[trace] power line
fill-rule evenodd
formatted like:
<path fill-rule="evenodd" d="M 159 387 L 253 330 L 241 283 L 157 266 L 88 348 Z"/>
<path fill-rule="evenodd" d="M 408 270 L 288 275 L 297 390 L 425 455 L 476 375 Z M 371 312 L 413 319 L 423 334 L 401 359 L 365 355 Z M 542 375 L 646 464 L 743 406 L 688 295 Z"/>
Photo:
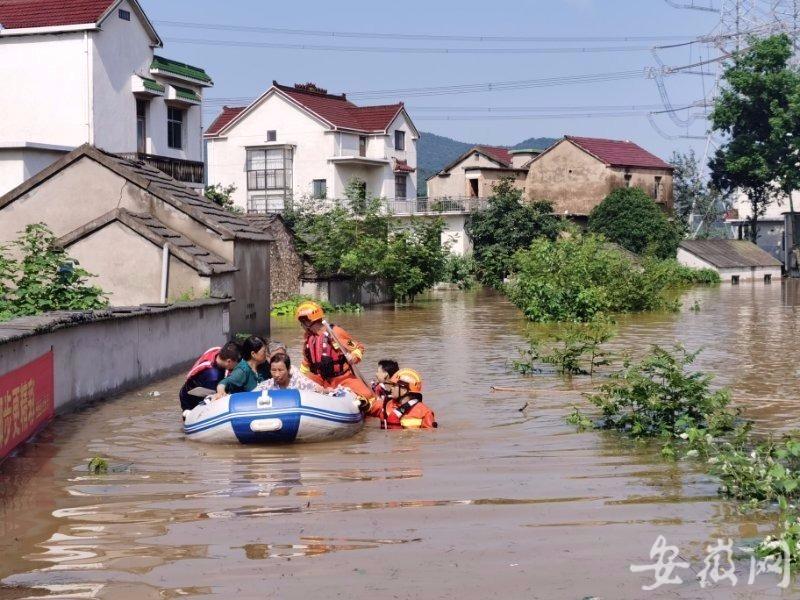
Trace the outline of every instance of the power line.
<path fill-rule="evenodd" d="M 651 46 L 605 46 L 583 47 L 499 48 L 453 48 L 419 47 L 363 46 L 348 46 L 249 41 L 235 40 L 222 40 L 195 38 L 164 38 L 168 43 L 233 47 L 284 49 L 308 51 L 371 53 L 422 54 L 453 54 L 457 55 L 468 54 L 543 54 L 592 53 L 613 53 L 651 51 Z"/>
<path fill-rule="evenodd" d="M 375 32 L 363 32 L 297 29 L 280 27 L 265 27 L 244 25 L 203 23 L 161 20 L 153 23 L 169 27 L 218 31 L 227 31 L 317 37 L 371 39 L 382 39 L 428 41 L 486 42 L 501 43 L 560 42 L 568 43 L 583 42 L 633 42 L 681 40 L 690 39 L 696 36 L 684 35 L 587 36 L 531 36 L 483 35 L 423 34 Z"/>

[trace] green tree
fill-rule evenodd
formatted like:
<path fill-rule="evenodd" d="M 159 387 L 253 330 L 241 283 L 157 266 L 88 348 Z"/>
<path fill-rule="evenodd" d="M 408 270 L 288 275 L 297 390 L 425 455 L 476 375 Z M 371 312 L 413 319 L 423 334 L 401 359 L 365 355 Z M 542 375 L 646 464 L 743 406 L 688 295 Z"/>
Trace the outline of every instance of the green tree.
<path fill-rule="evenodd" d="M 78 266 L 77 261 L 68 256 L 64 250 L 58 246 L 55 236 L 43 223 L 27 225 L 23 235 L 13 243 L 20 260 L 13 259 L 4 251 L 0 256 L 0 318 L 34 315 L 54 310 L 90 310 L 105 307 L 107 302 L 101 289 L 87 284 L 90 274 Z"/>
<path fill-rule="evenodd" d="M 617 188 L 590 212 L 588 225 L 591 232 L 604 235 L 608 240 L 616 243 L 630 251 L 639 254 L 647 252 L 659 258 L 674 258 L 683 235 L 683 230 L 678 224 L 671 222 L 655 202 L 640 188 Z"/>
<path fill-rule="evenodd" d="M 670 161 L 673 167 L 674 213 L 686 230 L 703 237 L 711 233 L 713 224 L 723 216 L 727 208 L 720 192 L 711 186 L 702 176 L 700 166 L 693 149 L 688 153 L 674 152 Z M 698 215 L 701 220 L 699 225 L 695 226 L 692 221 L 692 215 Z"/>
<path fill-rule="evenodd" d="M 441 236 L 444 229 L 444 221 L 440 218 L 426 218 L 412 219 L 409 226 L 395 229 L 390 235 L 387 250 L 380 268 L 381 276 L 391 282 L 394 298 L 412 301 L 416 296 L 444 279 L 448 250 L 442 245 Z"/>
<path fill-rule="evenodd" d="M 542 236 L 553 240 L 561 229 L 561 220 L 553 214 L 552 203 L 540 201 L 529 204 L 522 203 L 522 191 L 514 187 L 512 178 L 503 178 L 494 187 L 486 209 L 470 215 L 466 223 L 466 230 L 473 243 L 473 253 L 476 264 L 476 274 L 481 282 L 499 289 L 511 270 L 514 253 L 520 249 L 528 247 L 535 238 Z"/>
<path fill-rule="evenodd" d="M 709 164 L 713 184 L 726 195 L 741 191 L 748 196 L 751 206 L 749 234 L 751 241 L 756 242 L 758 222 L 770 204 L 780 199 L 791 199 L 790 193 L 799 187 L 797 135 L 800 135 L 800 74 L 788 65 L 793 53 L 792 40 L 784 34 L 761 39 L 752 39 L 748 48 L 735 56 L 724 71 L 722 89 L 710 116 L 712 129 L 726 137 L 725 143 L 719 147 Z"/>
<path fill-rule="evenodd" d="M 222 186 L 221 184 L 215 184 L 205 187 L 204 192 L 205 197 L 229 212 L 240 214 L 244 211 L 235 205 L 231 196 L 237 189 L 235 185 Z"/>

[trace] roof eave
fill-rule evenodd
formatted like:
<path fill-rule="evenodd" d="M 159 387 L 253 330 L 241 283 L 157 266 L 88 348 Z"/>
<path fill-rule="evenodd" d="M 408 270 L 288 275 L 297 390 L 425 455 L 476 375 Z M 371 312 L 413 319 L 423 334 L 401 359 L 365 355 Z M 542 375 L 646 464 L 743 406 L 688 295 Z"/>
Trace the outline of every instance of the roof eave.
<path fill-rule="evenodd" d="M 70 33 L 89 30 L 98 30 L 100 29 L 97 23 L 85 23 L 83 24 L 78 24 L 54 26 L 7 29 L 0 29 L 0 37 L 8 37 L 28 35 L 39 35 L 63 33 Z"/>

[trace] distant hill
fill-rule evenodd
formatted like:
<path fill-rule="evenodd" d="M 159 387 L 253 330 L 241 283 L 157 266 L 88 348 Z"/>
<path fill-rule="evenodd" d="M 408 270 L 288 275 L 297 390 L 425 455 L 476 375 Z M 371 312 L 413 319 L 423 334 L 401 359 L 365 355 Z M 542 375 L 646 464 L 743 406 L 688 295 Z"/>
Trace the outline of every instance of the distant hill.
<path fill-rule="evenodd" d="M 458 141 L 453 139 L 428 132 L 420 132 L 420 138 L 417 145 L 417 167 L 418 195 L 425 196 L 427 192 L 426 187 L 426 180 L 472 147 L 479 144 Z M 530 138 L 510 147 L 517 149 L 539 148 L 544 149 L 557 140 L 552 138 Z"/>

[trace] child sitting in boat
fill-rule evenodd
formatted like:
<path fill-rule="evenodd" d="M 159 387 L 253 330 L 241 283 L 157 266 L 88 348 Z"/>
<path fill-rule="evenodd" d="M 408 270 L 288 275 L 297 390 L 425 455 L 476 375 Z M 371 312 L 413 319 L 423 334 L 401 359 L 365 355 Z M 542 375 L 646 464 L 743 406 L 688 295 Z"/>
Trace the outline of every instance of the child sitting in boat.
<path fill-rule="evenodd" d="M 216 388 L 217 392 L 214 396 L 214 400 L 221 398 L 228 394 L 251 391 L 260 383 L 266 379 L 264 366 L 267 361 L 267 346 L 265 341 L 257 336 L 251 336 L 244 341 L 241 347 L 242 359 L 234 368 L 229 375 L 220 381 Z"/>
<path fill-rule="evenodd" d="M 271 378 L 257 385 L 254 391 L 285 389 L 295 389 L 323 393 L 323 388 L 300 373 L 297 369 L 292 367 L 290 357 L 284 352 L 275 352 L 269 359 Z"/>
<path fill-rule="evenodd" d="M 226 375 L 226 373 L 233 370 L 241 359 L 241 352 L 236 342 L 228 342 L 224 346 L 211 348 L 201 355 L 194 364 L 187 375 L 186 380 L 179 393 L 181 411 L 190 410 L 202 402 L 203 398 L 190 395 L 190 391 L 196 388 L 205 388 L 209 390 L 215 390 L 220 382 Z"/>
<path fill-rule="evenodd" d="M 433 411 L 423 403 L 422 392 L 422 378 L 414 369 L 404 368 L 398 371 L 390 378 L 391 390 L 391 398 L 386 402 L 373 401 L 367 412 L 368 415 L 381 419 L 381 427 L 385 429 L 395 429 L 400 428 L 409 429 L 434 428 L 438 426 Z"/>

